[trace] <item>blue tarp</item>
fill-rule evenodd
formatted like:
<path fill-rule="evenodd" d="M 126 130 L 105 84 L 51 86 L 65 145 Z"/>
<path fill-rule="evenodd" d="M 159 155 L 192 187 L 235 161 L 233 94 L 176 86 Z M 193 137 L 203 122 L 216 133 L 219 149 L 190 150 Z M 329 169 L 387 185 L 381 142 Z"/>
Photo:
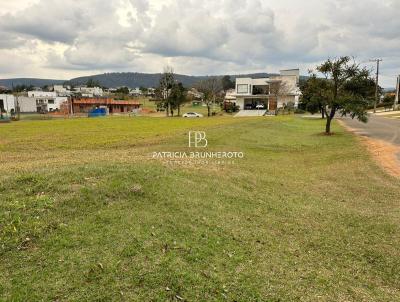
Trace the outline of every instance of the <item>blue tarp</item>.
<path fill-rule="evenodd" d="M 107 112 L 106 113 L 106 108 L 96 108 L 92 110 L 88 113 L 88 117 L 93 117 L 106 116 Z"/>

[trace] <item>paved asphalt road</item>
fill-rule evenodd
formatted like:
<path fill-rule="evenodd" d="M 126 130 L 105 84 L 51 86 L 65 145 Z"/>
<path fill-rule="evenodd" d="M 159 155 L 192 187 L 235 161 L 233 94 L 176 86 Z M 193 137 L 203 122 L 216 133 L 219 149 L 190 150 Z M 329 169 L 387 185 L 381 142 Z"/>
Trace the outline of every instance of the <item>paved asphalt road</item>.
<path fill-rule="evenodd" d="M 355 130 L 358 134 L 373 138 L 380 139 L 398 146 L 400 146 L 400 119 L 392 119 L 379 116 L 370 115 L 369 118 L 368 123 L 362 123 L 355 119 L 353 120 L 350 118 L 340 118 L 347 125 Z"/>

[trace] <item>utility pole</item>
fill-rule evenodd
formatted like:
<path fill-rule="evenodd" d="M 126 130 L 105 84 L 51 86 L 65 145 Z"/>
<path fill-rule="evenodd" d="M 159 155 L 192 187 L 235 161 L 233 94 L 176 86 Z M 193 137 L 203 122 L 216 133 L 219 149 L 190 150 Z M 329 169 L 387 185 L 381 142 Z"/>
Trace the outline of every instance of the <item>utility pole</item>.
<path fill-rule="evenodd" d="M 19 93 L 16 94 L 16 98 L 17 108 L 16 107 L 17 115 L 17 119 L 19 122 L 20 118 L 20 108 L 19 97 Z"/>
<path fill-rule="evenodd" d="M 379 79 L 379 66 L 382 59 L 374 59 L 369 61 L 374 62 L 376 62 L 377 66 L 376 71 L 376 87 L 375 96 L 374 111 L 372 112 L 376 113 L 376 109 L 378 101 L 379 93 L 378 95 Z"/>
<path fill-rule="evenodd" d="M 396 93 L 395 101 L 394 103 L 393 110 L 397 110 L 399 107 L 399 102 L 400 86 L 400 76 L 399 74 L 397 78 Z"/>
<path fill-rule="evenodd" d="M 73 100 L 72 96 L 68 95 L 70 96 L 67 96 L 67 98 L 68 102 L 67 102 L 70 108 L 68 108 L 68 112 L 70 113 L 69 116 L 72 117 L 73 117 L 74 112 L 73 111 Z"/>

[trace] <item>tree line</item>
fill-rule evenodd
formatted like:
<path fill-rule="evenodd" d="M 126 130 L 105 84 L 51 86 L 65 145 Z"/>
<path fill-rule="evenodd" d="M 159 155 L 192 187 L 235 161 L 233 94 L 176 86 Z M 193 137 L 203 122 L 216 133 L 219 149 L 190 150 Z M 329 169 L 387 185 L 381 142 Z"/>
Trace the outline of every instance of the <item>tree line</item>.
<path fill-rule="evenodd" d="M 177 111 L 177 115 L 180 116 L 180 110 L 182 105 L 190 100 L 188 96 L 188 90 L 184 87 L 182 83 L 176 80 L 173 68 L 169 66 L 166 66 L 160 78 L 159 85 L 156 89 L 156 98 L 159 107 L 166 111 L 166 116 L 174 116 L 175 111 Z M 213 104 L 221 103 L 226 92 L 228 90 L 235 87 L 235 83 L 231 80 L 230 76 L 218 77 L 214 76 L 212 77 L 208 77 L 194 84 L 193 86 L 202 96 L 202 100 L 207 108 L 207 116 L 212 116 L 211 111 Z"/>

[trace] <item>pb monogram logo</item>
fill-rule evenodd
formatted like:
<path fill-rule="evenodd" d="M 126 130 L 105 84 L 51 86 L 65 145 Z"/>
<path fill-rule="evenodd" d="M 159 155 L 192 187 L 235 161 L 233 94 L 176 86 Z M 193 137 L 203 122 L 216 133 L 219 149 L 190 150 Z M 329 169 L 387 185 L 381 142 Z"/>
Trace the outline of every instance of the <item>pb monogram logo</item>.
<path fill-rule="evenodd" d="M 207 139 L 206 138 L 206 133 L 203 131 L 189 131 L 189 147 L 202 148 L 203 148 L 207 147 L 208 143 Z"/>

